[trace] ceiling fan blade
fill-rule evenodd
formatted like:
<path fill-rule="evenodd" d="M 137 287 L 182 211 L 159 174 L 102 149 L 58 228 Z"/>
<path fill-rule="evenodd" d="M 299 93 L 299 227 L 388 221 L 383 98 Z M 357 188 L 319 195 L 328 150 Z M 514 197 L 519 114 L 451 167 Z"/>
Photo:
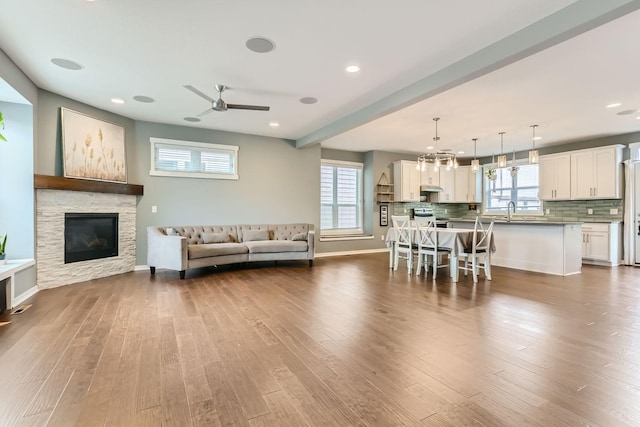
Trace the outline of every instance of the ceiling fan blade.
<path fill-rule="evenodd" d="M 271 107 L 267 106 L 248 105 L 236 104 L 227 104 L 227 108 L 230 109 L 241 109 L 245 110 L 264 111 L 269 111 Z"/>
<path fill-rule="evenodd" d="M 196 115 L 196 117 L 200 117 L 199 118 L 207 115 L 214 111 L 214 110 L 210 108 Z"/>
<path fill-rule="evenodd" d="M 197 95 L 212 103 L 214 100 L 214 99 L 202 92 L 194 87 L 190 85 L 184 85 L 183 87 L 188 90 Z"/>

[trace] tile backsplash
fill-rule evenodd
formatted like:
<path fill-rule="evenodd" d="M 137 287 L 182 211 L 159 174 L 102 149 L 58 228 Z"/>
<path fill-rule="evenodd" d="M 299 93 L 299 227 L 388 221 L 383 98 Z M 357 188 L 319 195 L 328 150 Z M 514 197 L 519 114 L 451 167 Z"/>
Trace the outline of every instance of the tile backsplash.
<path fill-rule="evenodd" d="M 541 216 L 531 216 L 537 220 L 592 222 L 612 222 L 623 221 L 624 200 L 620 199 L 609 199 L 605 200 L 583 200 L 561 201 L 544 201 L 543 206 L 545 214 Z M 392 204 L 391 212 L 395 215 L 410 214 L 412 209 L 418 207 L 433 207 L 436 218 L 474 218 L 477 214 L 482 212 L 482 204 L 476 204 L 476 210 L 469 210 L 470 205 L 462 203 L 458 204 L 446 204 L 423 202 L 411 202 L 401 203 L 397 202 Z M 612 210 L 617 210 L 617 213 L 611 213 Z M 591 208 L 592 213 L 588 214 Z"/>

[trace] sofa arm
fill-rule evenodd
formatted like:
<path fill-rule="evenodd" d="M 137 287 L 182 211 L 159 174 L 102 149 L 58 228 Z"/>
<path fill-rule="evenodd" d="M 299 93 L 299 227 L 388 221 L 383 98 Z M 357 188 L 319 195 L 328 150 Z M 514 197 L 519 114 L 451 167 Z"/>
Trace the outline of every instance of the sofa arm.
<path fill-rule="evenodd" d="M 308 241 L 308 253 L 307 257 L 309 260 L 313 260 L 314 258 L 315 244 L 315 230 L 313 229 L 313 225 L 310 225 L 310 229 L 309 229 L 307 241 Z"/>
<path fill-rule="evenodd" d="M 149 267 L 164 268 L 180 271 L 186 270 L 188 261 L 187 246 L 186 238 L 181 236 L 169 236 L 165 234 L 160 227 L 151 226 L 147 228 L 147 263 Z"/>

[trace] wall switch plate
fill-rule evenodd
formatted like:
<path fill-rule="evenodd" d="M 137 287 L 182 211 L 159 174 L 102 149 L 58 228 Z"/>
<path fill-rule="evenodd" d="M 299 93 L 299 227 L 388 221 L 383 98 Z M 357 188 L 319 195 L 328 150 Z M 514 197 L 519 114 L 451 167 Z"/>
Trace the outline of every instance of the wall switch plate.
<path fill-rule="evenodd" d="M 610 210 L 610 214 L 615 215 L 619 214 L 618 213 L 618 209 L 616 208 L 611 208 Z"/>
<path fill-rule="evenodd" d="M 155 205 L 151 207 L 151 212 L 153 213 L 157 213 L 157 205 L 156 207 Z"/>
<path fill-rule="evenodd" d="M 588 208 L 587 211 L 587 215 L 593 215 L 593 210 L 592 208 Z"/>
<path fill-rule="evenodd" d="M 448 213 L 448 209 L 446 209 L 445 208 L 444 213 Z"/>
<path fill-rule="evenodd" d="M 384 241 L 385 236 L 383 235 L 380 236 L 381 241 Z"/>
<path fill-rule="evenodd" d="M 550 210 L 548 207 L 546 210 L 546 214 L 549 215 L 550 214 Z"/>

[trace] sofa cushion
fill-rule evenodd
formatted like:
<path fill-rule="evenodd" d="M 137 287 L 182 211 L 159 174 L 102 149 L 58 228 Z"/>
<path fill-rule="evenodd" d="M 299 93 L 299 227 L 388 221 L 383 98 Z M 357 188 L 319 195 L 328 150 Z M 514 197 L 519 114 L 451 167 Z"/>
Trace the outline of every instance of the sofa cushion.
<path fill-rule="evenodd" d="M 203 233 L 202 236 L 203 242 L 204 244 L 221 243 L 230 243 L 231 241 L 230 235 L 227 233 L 218 233 L 212 232 L 210 233 Z"/>
<path fill-rule="evenodd" d="M 269 230 L 243 230 L 243 242 L 262 241 L 269 241 Z"/>
<path fill-rule="evenodd" d="M 300 233 L 293 235 L 291 238 L 292 241 L 307 241 L 308 239 L 307 234 L 303 233 Z"/>
<path fill-rule="evenodd" d="M 243 254 L 248 253 L 248 249 L 245 245 L 237 243 L 217 243 L 213 244 L 193 244 L 187 246 L 189 259 L 195 259 L 202 258 L 225 255 Z"/>
<path fill-rule="evenodd" d="M 275 240 L 267 240 L 265 241 L 253 241 L 245 243 L 250 253 L 268 253 L 291 252 L 306 252 L 308 249 L 308 245 L 306 241 Z"/>

